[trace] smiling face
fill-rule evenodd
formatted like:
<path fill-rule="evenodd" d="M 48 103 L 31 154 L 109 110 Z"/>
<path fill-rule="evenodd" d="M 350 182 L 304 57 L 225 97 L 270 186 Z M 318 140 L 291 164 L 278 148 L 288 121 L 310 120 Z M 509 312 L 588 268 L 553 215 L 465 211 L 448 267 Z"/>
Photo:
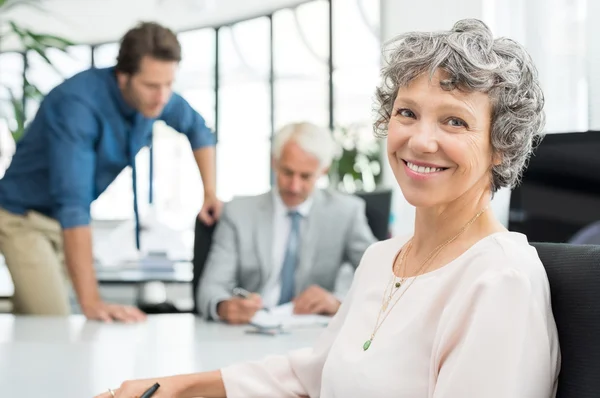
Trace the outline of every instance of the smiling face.
<path fill-rule="evenodd" d="M 414 80 L 406 87 L 401 87 L 394 103 L 388 126 L 387 148 L 390 165 L 407 201 L 416 207 L 430 207 L 450 204 L 458 199 L 477 195 L 490 188 L 492 157 L 492 150 L 490 142 L 491 104 L 487 94 L 478 92 L 467 93 L 456 89 L 449 91 L 443 89 L 440 85 L 440 79 L 446 78 L 439 70 L 430 81 L 429 75 L 423 75 Z"/>

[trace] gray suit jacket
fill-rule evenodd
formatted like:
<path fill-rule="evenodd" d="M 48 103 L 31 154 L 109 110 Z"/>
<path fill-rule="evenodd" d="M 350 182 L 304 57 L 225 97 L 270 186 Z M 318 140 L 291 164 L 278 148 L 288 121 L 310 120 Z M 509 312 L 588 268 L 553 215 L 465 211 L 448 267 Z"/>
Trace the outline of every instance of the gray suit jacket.
<path fill-rule="evenodd" d="M 274 208 L 272 191 L 258 196 L 237 198 L 226 204 L 214 233 L 212 245 L 197 293 L 198 309 L 205 318 L 210 318 L 216 303 L 231 298 L 234 287 L 240 287 L 252 292 L 260 292 L 268 280 L 272 267 L 273 218 Z M 356 269 L 365 251 L 376 240 L 371 231 L 366 219 L 364 201 L 356 196 L 316 189 L 310 212 L 305 226 L 301 232 L 301 245 L 300 256 L 296 273 L 296 295 L 311 285 L 316 284 L 329 291 L 333 292 L 340 267 L 347 261 Z"/>

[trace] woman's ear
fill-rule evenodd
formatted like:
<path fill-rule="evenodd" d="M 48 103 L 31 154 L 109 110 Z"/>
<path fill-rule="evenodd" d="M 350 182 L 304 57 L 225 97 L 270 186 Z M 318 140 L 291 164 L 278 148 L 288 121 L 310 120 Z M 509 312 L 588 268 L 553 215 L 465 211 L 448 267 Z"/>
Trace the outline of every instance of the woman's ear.
<path fill-rule="evenodd" d="M 501 164 L 502 162 L 502 155 L 498 152 L 494 152 L 492 155 L 492 164 L 493 166 L 497 166 Z"/>

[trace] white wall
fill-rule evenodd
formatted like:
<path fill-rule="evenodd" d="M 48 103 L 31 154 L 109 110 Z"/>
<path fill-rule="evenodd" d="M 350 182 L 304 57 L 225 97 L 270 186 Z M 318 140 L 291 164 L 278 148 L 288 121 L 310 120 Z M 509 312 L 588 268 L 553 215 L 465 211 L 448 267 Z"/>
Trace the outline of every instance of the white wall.
<path fill-rule="evenodd" d="M 416 30 L 448 30 L 458 19 L 479 18 L 490 26 L 496 36 L 506 36 L 523 43 L 531 54 L 538 68 L 546 99 L 547 132 L 585 131 L 589 128 L 600 128 L 600 73 L 593 74 L 593 70 L 600 70 L 600 44 L 595 44 L 591 38 L 600 36 L 600 24 L 587 23 L 588 15 L 600 15 L 600 2 L 577 0 L 566 2 L 562 0 L 466 0 L 460 1 L 434 0 L 422 0 L 417 2 L 406 0 L 382 0 L 381 11 L 381 38 L 385 41 L 400 33 Z M 414 221 L 414 209 L 404 200 L 401 191 L 396 189 L 393 208 L 394 217 L 393 234 L 411 233 Z M 493 210 L 507 226 L 510 191 L 504 190 L 497 193 L 492 204 Z M 384 181 L 391 186 L 397 186 L 389 166 L 385 170 Z"/>
<path fill-rule="evenodd" d="M 597 19 L 600 14 L 600 1 L 596 0 L 588 0 L 587 7 L 588 22 L 586 24 L 586 36 L 587 70 L 589 94 L 589 130 L 600 130 L 600 39 L 600 24 Z"/>

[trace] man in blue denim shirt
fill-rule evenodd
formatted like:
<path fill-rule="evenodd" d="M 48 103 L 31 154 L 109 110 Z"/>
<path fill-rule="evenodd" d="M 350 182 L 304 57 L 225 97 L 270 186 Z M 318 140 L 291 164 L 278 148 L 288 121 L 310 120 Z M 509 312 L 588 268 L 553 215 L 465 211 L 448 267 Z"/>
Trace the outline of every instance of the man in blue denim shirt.
<path fill-rule="evenodd" d="M 206 126 L 203 118 L 179 95 L 172 93 L 172 85 L 181 54 L 180 45 L 175 34 L 162 26 L 152 23 L 143 23 L 128 32 L 122 40 L 116 66 L 112 68 L 87 70 L 72 77 L 55 88 L 46 96 L 23 138 L 18 144 L 11 164 L 0 184 L 0 251 L 4 256 L 15 285 L 13 304 L 15 312 L 20 314 L 65 315 L 69 313 L 67 281 L 63 274 L 65 264 L 83 312 L 89 319 L 131 321 L 143 320 L 145 315 L 136 308 L 104 303 L 100 297 L 94 270 L 90 224 L 90 205 L 112 182 L 127 165 L 132 166 L 136 154 L 143 147 L 152 144 L 152 124 L 159 118 L 188 138 L 203 181 L 205 196 L 199 218 L 209 225 L 218 218 L 222 205 L 215 195 L 215 166 L 214 135 Z M 135 167 L 133 167 L 135 193 Z"/>

